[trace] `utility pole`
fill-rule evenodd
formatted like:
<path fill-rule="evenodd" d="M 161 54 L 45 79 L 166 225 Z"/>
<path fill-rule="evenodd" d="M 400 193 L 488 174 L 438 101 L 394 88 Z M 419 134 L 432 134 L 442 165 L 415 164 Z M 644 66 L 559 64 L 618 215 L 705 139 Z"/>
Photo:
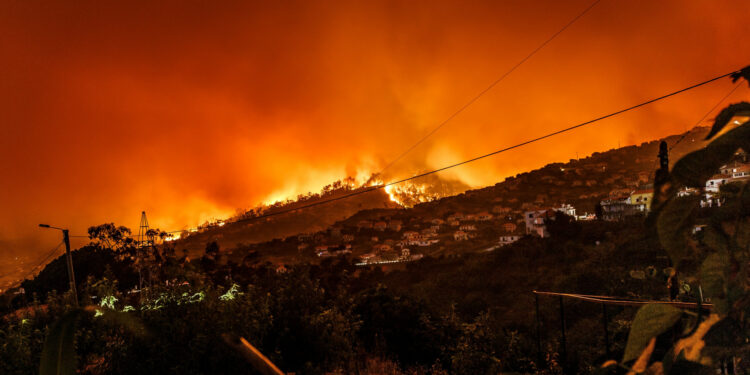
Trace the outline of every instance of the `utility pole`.
<path fill-rule="evenodd" d="M 67 266 L 70 286 L 73 296 L 75 302 L 75 306 L 78 307 L 78 300 L 76 284 L 75 280 L 73 264 L 72 255 L 70 249 L 69 231 L 66 229 L 62 229 L 66 250 Z"/>
<path fill-rule="evenodd" d="M 70 286 L 70 289 L 73 295 L 75 306 L 78 307 L 79 303 L 77 293 L 72 256 L 70 248 L 69 232 L 68 229 L 65 229 L 51 226 L 47 224 L 39 224 L 39 227 L 53 229 L 61 230 L 63 234 L 63 241 L 66 247 L 66 260 Z"/>

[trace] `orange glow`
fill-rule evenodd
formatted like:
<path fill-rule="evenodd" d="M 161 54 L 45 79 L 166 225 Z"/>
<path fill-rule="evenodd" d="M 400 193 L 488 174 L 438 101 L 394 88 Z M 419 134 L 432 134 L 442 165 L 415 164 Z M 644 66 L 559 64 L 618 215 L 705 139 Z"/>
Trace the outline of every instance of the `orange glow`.
<path fill-rule="evenodd" d="M 186 229 L 232 216 L 237 210 L 297 197 L 350 175 L 360 184 L 436 126 L 590 4 L 590 0 L 563 1 L 549 0 L 528 1 L 278 2 L 106 2 L 85 0 L 74 2 L 5 1 L 0 4 L 0 208 L 0 257 L 23 256 L 33 261 L 60 242 L 56 234 L 37 230 L 40 221 L 67 227 L 75 234 L 84 234 L 88 226 L 110 221 L 137 229 L 139 212 L 145 210 L 152 226 L 168 230 Z M 721 2 L 671 0 L 630 2 L 603 1 L 521 67 L 382 176 L 385 182 L 482 154 L 616 110 L 749 64 L 750 2 L 742 0 Z M 414 181 L 417 201 L 465 188 L 494 184 L 507 176 L 558 161 L 681 132 L 690 127 L 732 87 L 727 79 L 599 124 L 440 174 L 440 180 Z M 411 192 L 411 186 L 389 188 L 392 199 Z M 749 90 L 742 86 L 729 102 L 748 98 Z M 447 183 L 436 191 L 431 190 L 434 181 Z M 74 247 L 88 242 L 76 237 Z"/>

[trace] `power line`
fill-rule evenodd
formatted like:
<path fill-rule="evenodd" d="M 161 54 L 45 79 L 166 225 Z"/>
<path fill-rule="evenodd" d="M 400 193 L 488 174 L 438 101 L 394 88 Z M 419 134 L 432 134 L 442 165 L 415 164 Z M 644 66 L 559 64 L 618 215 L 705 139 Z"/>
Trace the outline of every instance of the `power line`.
<path fill-rule="evenodd" d="M 35 273 L 37 269 L 41 266 L 46 263 L 49 258 L 53 256 L 64 242 L 60 242 L 57 246 L 52 249 L 47 255 L 43 257 L 43 259 L 32 268 L 31 271 L 26 274 L 17 282 L 11 286 L 6 289 L 12 289 L 20 285 L 30 276 Z"/>
<path fill-rule="evenodd" d="M 462 106 L 410 147 L 385 166 L 377 175 L 380 175 L 422 143 L 449 122 L 456 117 L 507 77 L 519 67 L 532 57 L 549 43 L 573 24 L 602 0 L 596 0 L 565 25 L 527 55 L 497 79 Z"/>

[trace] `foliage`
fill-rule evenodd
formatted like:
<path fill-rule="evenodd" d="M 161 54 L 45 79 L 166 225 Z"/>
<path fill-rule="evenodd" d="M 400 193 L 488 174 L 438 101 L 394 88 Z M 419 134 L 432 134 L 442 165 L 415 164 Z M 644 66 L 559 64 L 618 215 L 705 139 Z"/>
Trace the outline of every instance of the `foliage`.
<path fill-rule="evenodd" d="M 659 188 L 664 197 L 654 209 L 659 238 L 683 277 L 699 280 L 702 293 L 697 296 L 700 305 L 704 296 L 713 303 L 712 313 L 703 320 L 700 311 L 695 319 L 680 319 L 697 314 L 662 305 L 647 305 L 639 310 L 632 327 L 622 362 L 627 365 L 632 363 L 632 373 L 644 372 L 673 374 L 697 374 L 710 373 L 711 367 L 747 350 L 750 303 L 750 285 L 748 279 L 750 267 L 750 194 L 745 183 L 721 188 L 720 207 L 711 208 L 705 215 L 699 203 L 707 180 L 740 149 L 750 150 L 750 122 L 743 123 L 730 130 L 725 129 L 730 120 L 736 116 L 750 116 L 750 103 L 731 104 L 718 115 L 708 137 L 713 139 L 705 148 L 687 155 L 675 164 L 667 182 Z M 682 186 L 702 189 L 700 195 L 680 198 L 677 193 Z M 697 223 L 705 226 L 702 236 L 695 236 L 692 230 Z M 732 77 L 746 77 L 749 67 Z M 667 352 L 660 357 L 655 355 L 660 347 Z M 697 259 L 701 262 L 699 267 L 693 267 Z"/>

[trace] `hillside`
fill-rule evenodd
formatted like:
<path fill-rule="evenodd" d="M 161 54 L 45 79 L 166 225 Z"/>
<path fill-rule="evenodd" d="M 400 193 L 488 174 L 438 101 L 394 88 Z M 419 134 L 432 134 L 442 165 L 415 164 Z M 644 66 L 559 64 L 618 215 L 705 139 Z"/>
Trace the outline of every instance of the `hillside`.
<path fill-rule="evenodd" d="M 301 233 L 312 233 L 324 230 L 336 222 L 347 218 L 359 211 L 378 208 L 396 208 L 401 207 L 390 200 L 388 194 L 381 190 L 377 190 L 303 210 L 296 210 L 296 207 L 338 197 L 352 192 L 352 190 L 343 190 L 338 192 L 297 203 L 293 203 L 266 210 L 262 214 L 271 216 L 258 219 L 252 217 L 236 222 L 228 221 L 225 225 L 208 228 L 195 233 L 186 234 L 179 240 L 175 242 L 176 250 L 193 252 L 203 250 L 208 242 L 216 241 L 222 248 L 230 248 L 269 241 L 278 238 L 283 238 Z M 286 213 L 275 215 L 275 213 L 284 210 L 294 210 Z"/>
<path fill-rule="evenodd" d="M 595 153 L 587 157 L 562 163 L 551 163 L 539 169 L 509 177 L 494 185 L 423 203 L 406 209 L 390 202 L 384 192 L 378 191 L 276 217 L 245 223 L 228 224 L 194 236 L 177 244 L 178 250 L 186 247 L 192 251 L 203 249 L 209 241 L 216 241 L 222 249 L 229 250 L 234 261 L 239 262 L 250 253 L 258 253 L 273 263 L 289 264 L 301 261 L 313 261 L 327 251 L 351 252 L 356 256 L 369 256 L 375 253 L 385 253 L 387 258 L 399 258 L 401 249 L 408 247 L 411 254 L 440 255 L 493 250 L 497 245 L 499 236 L 508 235 L 520 236 L 525 235 L 523 213 L 534 209 L 572 205 L 578 215 L 593 214 L 595 205 L 610 196 L 621 194 L 652 183 L 660 141 L 665 141 L 671 146 L 677 144 L 670 152 L 670 164 L 702 145 L 709 128 L 698 127 L 689 132 L 631 146 Z M 406 232 L 429 233 L 431 244 L 404 241 Z M 459 220 L 450 225 L 451 217 L 457 214 L 468 218 Z M 458 230 L 468 232 L 466 239 L 456 237 Z M 486 214 L 481 220 L 474 217 L 480 214 Z"/>

